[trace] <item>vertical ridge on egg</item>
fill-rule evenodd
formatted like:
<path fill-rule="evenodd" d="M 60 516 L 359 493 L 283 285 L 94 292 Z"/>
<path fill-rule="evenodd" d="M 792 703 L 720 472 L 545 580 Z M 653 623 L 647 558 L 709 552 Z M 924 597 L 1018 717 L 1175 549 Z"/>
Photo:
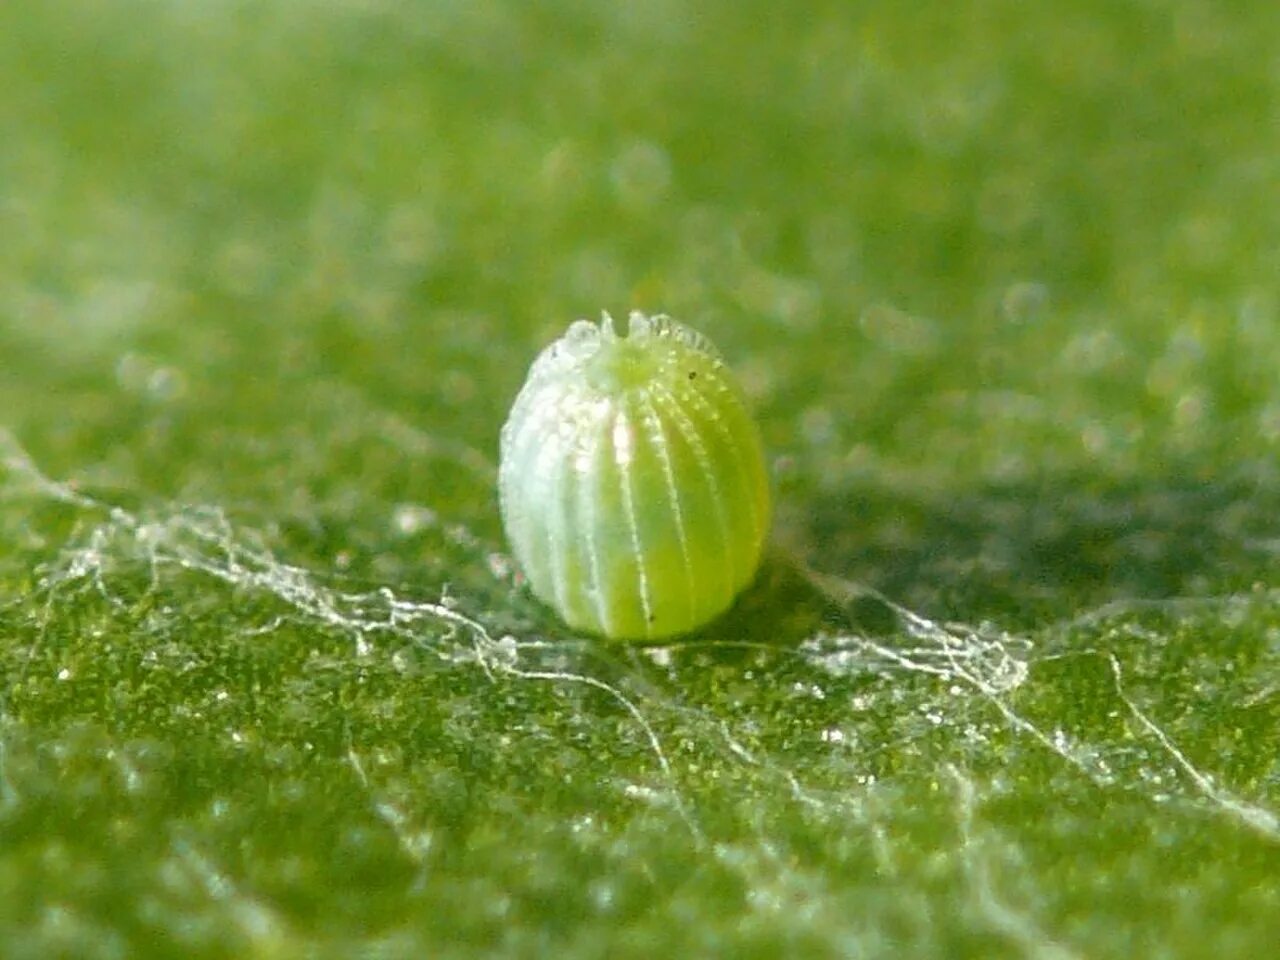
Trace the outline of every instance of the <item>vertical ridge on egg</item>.
<path fill-rule="evenodd" d="M 617 334 L 607 314 L 598 325 L 579 320 L 537 357 L 500 436 L 499 496 L 503 522 L 515 558 L 533 593 L 553 608 L 573 629 L 614 638 L 653 639 L 690 632 L 724 612 L 755 575 L 769 526 L 769 492 L 761 442 L 737 383 L 708 339 L 669 318 L 632 313 L 626 334 Z"/>

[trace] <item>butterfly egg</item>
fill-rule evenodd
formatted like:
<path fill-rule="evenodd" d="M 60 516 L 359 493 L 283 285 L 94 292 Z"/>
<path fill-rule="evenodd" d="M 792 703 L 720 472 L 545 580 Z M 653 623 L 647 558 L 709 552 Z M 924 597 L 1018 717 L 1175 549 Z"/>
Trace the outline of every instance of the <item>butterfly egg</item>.
<path fill-rule="evenodd" d="M 499 502 L 509 544 L 533 592 L 575 629 L 612 638 L 647 639 L 683 634 L 702 626 L 727 609 L 756 574 L 770 521 L 769 491 L 761 441 L 739 387 L 712 344 L 700 334 L 665 317 L 631 313 L 626 335 L 617 334 L 607 313 L 599 324 L 579 320 L 536 358 L 500 435 Z"/>

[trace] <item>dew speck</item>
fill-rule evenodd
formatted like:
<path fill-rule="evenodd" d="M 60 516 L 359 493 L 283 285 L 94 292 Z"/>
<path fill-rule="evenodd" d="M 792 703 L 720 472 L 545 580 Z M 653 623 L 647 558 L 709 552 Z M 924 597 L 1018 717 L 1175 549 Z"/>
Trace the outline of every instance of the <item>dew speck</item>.
<path fill-rule="evenodd" d="M 393 527 L 398 534 L 406 537 L 415 535 L 423 531 L 438 526 L 439 518 L 435 511 L 425 506 L 409 504 L 403 504 L 396 507 L 393 513 Z"/>
<path fill-rule="evenodd" d="M 801 416 L 800 431 L 810 445 L 817 447 L 825 446 L 835 438 L 835 420 L 830 408 L 815 406 L 806 409 Z"/>
<path fill-rule="evenodd" d="M 1202 426 L 1206 418 L 1206 413 L 1208 405 L 1208 398 L 1204 390 L 1195 389 L 1182 394 L 1175 404 L 1173 412 L 1173 421 L 1175 429 L 1181 432 L 1193 432 Z"/>
<path fill-rule="evenodd" d="M 162 403 L 180 398 L 186 392 L 186 380 L 181 371 L 173 367 L 164 365 L 139 353 L 129 352 L 121 356 L 116 365 L 115 374 L 117 385 L 126 392 Z"/>
<path fill-rule="evenodd" d="M 1083 426 L 1080 436 L 1082 447 L 1093 457 L 1099 457 L 1107 453 L 1112 445 L 1112 436 L 1106 425 L 1098 421 L 1090 421 Z"/>
<path fill-rule="evenodd" d="M 432 214 L 415 204 L 406 203 L 396 207 L 388 214 L 384 228 L 384 241 L 387 254 L 392 261 L 399 264 L 420 268 L 439 258 L 447 246 L 442 226 Z"/>
<path fill-rule="evenodd" d="M 616 898 L 616 887 L 612 882 L 600 880 L 591 884 L 590 891 L 590 897 L 596 909 L 603 912 L 612 909 Z"/>
<path fill-rule="evenodd" d="M 585 182 L 584 171 L 589 165 L 582 148 L 576 143 L 570 140 L 565 140 L 558 143 L 543 156 L 538 178 L 540 186 L 550 194 L 567 194 L 579 192 Z"/>
<path fill-rule="evenodd" d="M 276 263 L 267 245 L 248 238 L 233 238 L 214 251 L 208 267 L 213 283 L 229 293 L 243 297 L 259 296 L 269 286 Z"/>
<path fill-rule="evenodd" d="M 498 552 L 489 552 L 486 556 L 486 565 L 492 577 L 500 581 L 506 581 L 511 578 L 514 570 L 513 561 L 506 555 Z"/>
<path fill-rule="evenodd" d="M 1012 284 L 1006 289 L 1001 300 L 1001 311 L 1006 321 L 1017 325 L 1030 324 L 1043 318 L 1049 302 L 1049 290 L 1043 283 L 1032 281 L 1020 281 Z"/>
<path fill-rule="evenodd" d="M 671 163 L 666 151 L 656 144 L 644 140 L 632 142 L 622 149 L 611 164 L 609 174 L 611 184 L 616 197 L 626 207 L 641 208 L 659 201 L 668 191 L 672 177 Z"/>
<path fill-rule="evenodd" d="M 650 647 L 644 649 L 644 653 L 656 666 L 667 668 L 671 666 L 672 660 L 671 651 L 669 647 Z"/>
<path fill-rule="evenodd" d="M 1068 342 L 1062 354 L 1062 361 L 1067 368 L 1076 374 L 1087 374 L 1099 372 L 1118 363 L 1126 356 L 1126 348 L 1114 331 L 1103 326 L 1081 333 Z"/>
<path fill-rule="evenodd" d="M 1274 443 L 1280 440 L 1280 402 L 1274 402 L 1265 406 L 1258 414 L 1258 428 L 1261 436 L 1266 442 Z"/>
<path fill-rule="evenodd" d="M 651 803 L 656 803 L 660 798 L 660 794 L 655 790 L 649 787 L 638 784 L 628 783 L 623 788 L 624 795 L 630 798 L 641 800 Z"/>
<path fill-rule="evenodd" d="M 1273 296 L 1267 291 L 1256 290 L 1251 292 L 1244 297 L 1239 305 L 1237 317 L 1237 329 L 1243 339 L 1251 343 L 1269 344 L 1274 332 L 1278 310 Z"/>
<path fill-rule="evenodd" d="M 1039 213 L 1040 203 L 1033 183 L 1019 176 L 1001 175 L 988 180 L 979 191 L 977 202 L 978 220 L 984 230 L 999 237 L 1016 234 L 1030 226 Z"/>
<path fill-rule="evenodd" d="M 783 327 L 797 329 L 811 329 L 821 318 L 821 293 L 817 286 L 807 280 L 753 266 L 744 270 L 735 282 L 734 289 L 739 304 L 745 309 Z"/>
<path fill-rule="evenodd" d="M 473 401 L 478 392 L 478 386 L 475 379 L 464 372 L 459 370 L 451 370 L 445 372 L 440 378 L 440 392 L 444 399 L 453 406 L 462 406 Z"/>
<path fill-rule="evenodd" d="M 937 324 L 930 319 L 912 314 L 888 304 L 878 303 L 865 307 L 858 320 L 862 331 L 869 339 L 890 351 L 907 355 L 916 355 L 930 352 L 935 348 L 938 335 Z"/>
<path fill-rule="evenodd" d="M 505 669 L 514 669 L 519 659 L 519 651 L 516 638 L 508 634 L 503 636 L 491 646 L 487 652 L 490 659 L 497 665 Z"/>

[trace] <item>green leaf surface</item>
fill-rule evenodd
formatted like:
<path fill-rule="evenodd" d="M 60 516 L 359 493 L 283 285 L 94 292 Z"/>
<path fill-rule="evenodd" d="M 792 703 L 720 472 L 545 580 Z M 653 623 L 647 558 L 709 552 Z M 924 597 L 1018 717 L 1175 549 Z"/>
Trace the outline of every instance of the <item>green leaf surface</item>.
<path fill-rule="evenodd" d="M 1268 3 L 584 3 L 54 0 L 0 4 L 0 955 L 9 958 L 794 957 L 1258 958 L 1280 943 L 1280 293 L 1280 9 Z M 497 433 L 532 357 L 575 317 L 665 311 L 711 336 L 742 380 L 762 427 L 777 507 L 771 557 L 734 610 L 700 634 L 663 646 L 611 644 L 574 636 L 528 594 L 503 544 L 495 493 Z"/>

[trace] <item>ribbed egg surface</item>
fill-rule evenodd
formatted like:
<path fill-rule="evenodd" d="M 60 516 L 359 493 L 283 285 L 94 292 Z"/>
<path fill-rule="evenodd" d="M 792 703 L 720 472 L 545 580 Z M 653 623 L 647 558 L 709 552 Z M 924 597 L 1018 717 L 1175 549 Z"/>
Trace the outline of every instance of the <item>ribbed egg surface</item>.
<path fill-rule="evenodd" d="M 728 608 L 755 575 L 769 526 L 769 492 L 761 442 L 738 385 L 707 338 L 667 318 L 632 313 L 626 335 L 617 334 L 607 314 L 598 325 L 578 320 L 536 359 L 501 434 L 499 486 L 502 516 L 511 548 L 534 593 L 577 630 L 621 639 L 660 638 L 695 630 Z"/>

